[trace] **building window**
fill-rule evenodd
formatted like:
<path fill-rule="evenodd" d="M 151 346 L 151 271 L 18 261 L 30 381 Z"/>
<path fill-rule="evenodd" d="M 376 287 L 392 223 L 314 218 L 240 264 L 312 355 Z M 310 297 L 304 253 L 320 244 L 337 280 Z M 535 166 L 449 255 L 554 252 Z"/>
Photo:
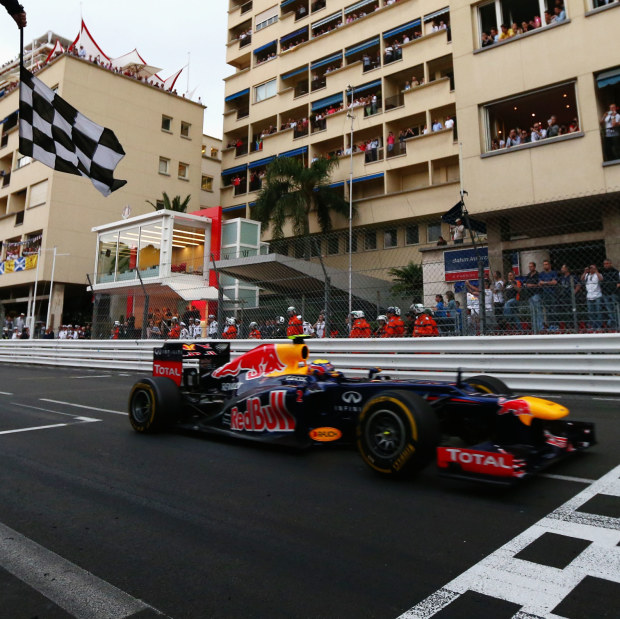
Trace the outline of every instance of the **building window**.
<path fill-rule="evenodd" d="M 419 244 L 419 228 L 417 224 L 411 224 L 406 226 L 405 233 L 405 245 L 412 245 Z"/>
<path fill-rule="evenodd" d="M 160 174 L 169 175 L 170 173 L 169 169 L 170 165 L 170 159 L 165 158 L 160 156 L 159 161 L 159 172 Z"/>
<path fill-rule="evenodd" d="M 274 79 L 270 81 L 255 87 L 254 86 L 255 98 L 255 102 L 257 103 L 274 96 L 277 94 L 277 81 L 278 80 Z"/>
<path fill-rule="evenodd" d="M 434 223 L 432 224 L 428 224 L 427 229 L 427 240 L 429 243 L 436 242 L 441 234 L 441 223 Z"/>
<path fill-rule="evenodd" d="M 486 152 L 513 148 L 524 144 L 537 143 L 541 144 L 548 143 L 551 138 L 579 132 L 579 116 L 576 102 L 575 83 L 571 82 L 523 94 L 483 106 L 487 130 L 485 145 Z"/>
<path fill-rule="evenodd" d="M 190 136 L 190 132 L 191 124 L 186 122 L 181 122 L 181 126 L 180 135 L 183 137 L 189 138 Z"/>
<path fill-rule="evenodd" d="M 161 127 L 162 130 L 167 132 L 171 132 L 171 130 L 172 118 L 166 116 L 162 116 Z"/>
<path fill-rule="evenodd" d="M 36 184 L 35 184 L 30 187 L 29 200 L 28 208 L 32 208 L 37 206 L 41 206 L 45 204 L 47 200 L 48 186 L 48 180 L 45 180 Z"/>
<path fill-rule="evenodd" d="M 189 165 L 185 163 L 179 162 L 178 167 L 178 177 L 181 179 L 188 179 L 189 175 Z"/>
<path fill-rule="evenodd" d="M 210 156 L 213 158 L 217 158 L 219 153 L 219 151 L 217 148 L 211 147 L 210 152 Z"/>
<path fill-rule="evenodd" d="M 391 228 L 384 230 L 384 249 L 397 247 L 397 228 Z"/>
<path fill-rule="evenodd" d="M 267 10 L 257 14 L 255 18 L 255 31 L 261 30 L 277 22 L 279 17 L 278 18 L 280 9 L 279 4 L 277 4 Z"/>
<path fill-rule="evenodd" d="M 555 0 L 493 0 L 477 6 L 480 40 L 480 47 L 486 47 L 544 27 L 558 24 L 567 20 L 566 10 L 563 4 L 556 3 Z"/>
<path fill-rule="evenodd" d="M 374 230 L 364 232 L 364 247 L 365 251 L 376 250 L 377 246 L 376 231 Z"/>
<path fill-rule="evenodd" d="M 613 5 L 614 4 L 618 5 L 618 0 L 592 0 L 592 8 L 594 9 L 609 5 Z"/>
<path fill-rule="evenodd" d="M 330 236 L 327 240 L 327 255 L 334 255 L 339 253 L 339 238 L 336 236 Z"/>
<path fill-rule="evenodd" d="M 213 178 L 209 176 L 203 175 L 202 177 L 201 184 L 201 188 L 202 190 L 212 192 L 213 190 Z"/>
<path fill-rule="evenodd" d="M 620 102 L 620 66 L 612 69 L 601 72 L 596 77 L 598 107 L 601 111 L 600 118 L 601 135 L 603 146 L 603 157 L 605 162 L 610 161 L 620 161 L 620 111 L 617 106 Z"/>
<path fill-rule="evenodd" d="M 32 160 L 33 159 L 29 156 L 19 156 L 17 160 L 16 167 L 16 169 L 20 169 L 26 165 L 28 165 Z"/>

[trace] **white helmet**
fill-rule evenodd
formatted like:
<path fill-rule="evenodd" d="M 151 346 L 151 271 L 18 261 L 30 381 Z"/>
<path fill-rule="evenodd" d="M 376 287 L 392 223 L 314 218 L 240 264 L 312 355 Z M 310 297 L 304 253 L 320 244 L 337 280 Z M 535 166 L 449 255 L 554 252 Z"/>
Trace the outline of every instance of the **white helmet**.
<path fill-rule="evenodd" d="M 420 303 L 415 303 L 417 304 L 412 304 L 409 309 L 417 314 L 423 313 L 424 309 L 424 305 Z"/>
<path fill-rule="evenodd" d="M 364 312 L 360 310 L 356 310 L 351 312 L 352 315 L 354 319 L 364 318 L 365 316 Z"/>
<path fill-rule="evenodd" d="M 296 310 L 294 306 L 289 306 L 287 310 L 287 314 L 290 316 L 296 314 Z"/>
<path fill-rule="evenodd" d="M 230 317 L 226 318 L 226 324 L 229 325 L 235 325 L 236 323 L 236 321 L 234 317 Z"/>
<path fill-rule="evenodd" d="M 258 328 L 258 324 L 256 322 L 252 322 L 249 324 L 249 328 L 252 329 L 256 329 Z"/>
<path fill-rule="evenodd" d="M 399 307 L 395 306 L 394 309 L 394 313 L 396 316 L 400 316 L 401 315 L 401 311 Z"/>
<path fill-rule="evenodd" d="M 215 315 L 211 314 L 207 317 L 210 319 L 214 319 L 216 318 Z"/>
<path fill-rule="evenodd" d="M 283 316 L 279 316 L 281 317 L 277 317 L 279 318 L 277 319 L 279 324 L 284 324 L 285 322 L 285 318 Z"/>
<path fill-rule="evenodd" d="M 377 321 L 380 321 L 387 322 L 387 317 L 384 315 L 380 315 L 378 316 L 377 317 Z"/>

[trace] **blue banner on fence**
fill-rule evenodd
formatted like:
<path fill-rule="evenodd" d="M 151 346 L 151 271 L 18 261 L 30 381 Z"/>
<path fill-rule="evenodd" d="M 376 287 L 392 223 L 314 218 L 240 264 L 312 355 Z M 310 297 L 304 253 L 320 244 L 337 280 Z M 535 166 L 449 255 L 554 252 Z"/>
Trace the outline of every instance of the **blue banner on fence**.
<path fill-rule="evenodd" d="M 444 253 L 445 277 L 446 281 L 460 281 L 478 278 L 478 255 L 480 256 L 487 276 L 489 272 L 488 253 L 488 248 L 478 248 L 478 252 L 472 248 L 446 251 Z"/>

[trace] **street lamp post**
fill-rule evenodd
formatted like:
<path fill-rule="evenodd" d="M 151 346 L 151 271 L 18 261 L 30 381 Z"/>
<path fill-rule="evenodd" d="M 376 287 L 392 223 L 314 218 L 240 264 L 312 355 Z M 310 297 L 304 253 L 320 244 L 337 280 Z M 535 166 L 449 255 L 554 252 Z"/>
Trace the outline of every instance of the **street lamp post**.
<path fill-rule="evenodd" d="M 348 297 L 348 306 L 349 318 L 352 310 L 352 227 L 353 205 L 352 193 L 353 173 L 353 142 L 354 122 L 355 116 L 353 115 L 354 87 L 349 85 L 347 88 L 347 93 L 351 92 L 351 103 L 346 116 L 351 119 L 350 140 L 350 162 L 349 195 L 349 248 Z"/>

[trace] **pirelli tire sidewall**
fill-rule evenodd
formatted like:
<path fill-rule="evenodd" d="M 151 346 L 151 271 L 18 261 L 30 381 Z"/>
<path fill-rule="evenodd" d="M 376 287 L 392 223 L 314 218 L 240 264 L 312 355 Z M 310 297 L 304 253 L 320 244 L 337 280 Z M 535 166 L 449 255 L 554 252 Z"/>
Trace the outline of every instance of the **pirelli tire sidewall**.
<path fill-rule="evenodd" d="M 129 419 L 133 429 L 137 432 L 145 434 L 159 432 L 167 429 L 178 417 L 182 402 L 181 395 L 177 386 L 171 379 L 164 377 L 145 377 L 135 383 L 130 393 L 129 400 Z"/>
<path fill-rule="evenodd" d="M 371 398 L 364 406 L 358 420 L 356 431 L 356 442 L 359 453 L 367 465 L 377 472 L 385 476 L 400 477 L 410 476 L 434 459 L 440 436 L 439 423 L 435 413 L 429 404 L 422 398 L 415 394 L 404 391 L 385 391 Z"/>
<path fill-rule="evenodd" d="M 490 375 L 478 375 L 466 379 L 464 382 L 481 393 L 485 393 L 503 395 L 511 397 L 514 395 L 513 392 L 502 380 Z"/>

